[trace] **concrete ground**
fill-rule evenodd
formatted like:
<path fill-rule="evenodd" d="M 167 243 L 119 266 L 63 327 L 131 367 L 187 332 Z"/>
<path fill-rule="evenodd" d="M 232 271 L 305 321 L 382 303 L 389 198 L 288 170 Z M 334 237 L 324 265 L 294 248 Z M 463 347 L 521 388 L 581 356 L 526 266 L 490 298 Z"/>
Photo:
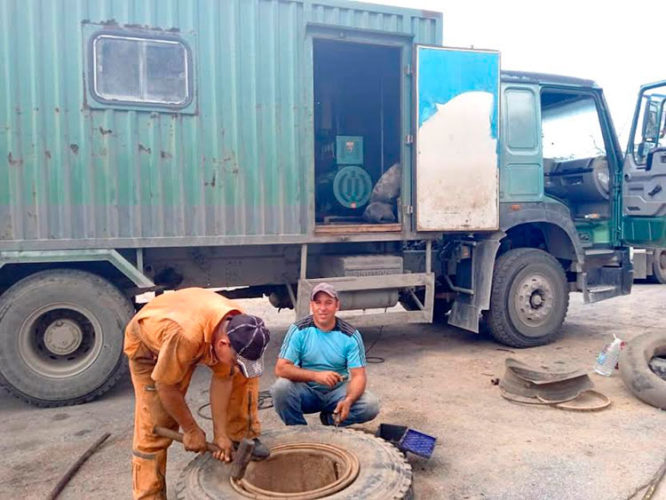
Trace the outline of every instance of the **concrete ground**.
<path fill-rule="evenodd" d="M 406 425 L 439 438 L 431 460 L 409 457 L 414 471 L 414 490 L 417 499 L 625 499 L 651 479 L 666 457 L 666 413 L 638 401 L 625 387 L 617 372 L 608 378 L 591 373 L 595 356 L 613 334 L 628 340 L 642 333 L 666 328 L 666 286 L 637 285 L 631 295 L 592 305 L 583 305 L 580 296 L 574 294 L 561 339 L 552 345 L 522 350 L 510 350 L 486 338 L 449 327 L 418 325 L 366 329 L 363 333 L 369 356 L 381 357 L 385 362 L 368 365 L 369 386 L 382 400 L 382 411 L 376 420 L 365 425 L 367 430 L 375 430 L 380 422 Z M 45 497 L 68 467 L 104 432 L 111 432 L 110 440 L 78 471 L 60 498 L 130 498 L 130 458 L 133 417 L 133 393 L 128 379 L 99 400 L 82 406 L 48 409 L 32 408 L 4 393 L 0 394 L 0 498 L 29 500 Z M 517 405 L 504 400 L 490 380 L 503 375 L 505 359 L 510 355 L 532 365 L 588 370 L 596 388 L 613 399 L 611 407 L 600 412 L 584 413 Z M 267 353 L 268 367 L 260 388 L 267 389 L 275 378 L 271 369 L 293 312 L 274 312 L 266 301 L 245 301 L 248 311 L 265 316 L 274 338 Z M 193 457 L 175 443 L 170 450 L 167 479 L 171 492 L 181 470 Z M 198 370 L 188 394 L 193 412 L 207 401 L 208 373 L 206 368 Z M 265 430 L 282 425 L 271 408 L 260 413 Z M 653 498 L 666 498 L 666 479 Z M 198 418 L 207 431 L 211 431 L 210 421 Z"/>

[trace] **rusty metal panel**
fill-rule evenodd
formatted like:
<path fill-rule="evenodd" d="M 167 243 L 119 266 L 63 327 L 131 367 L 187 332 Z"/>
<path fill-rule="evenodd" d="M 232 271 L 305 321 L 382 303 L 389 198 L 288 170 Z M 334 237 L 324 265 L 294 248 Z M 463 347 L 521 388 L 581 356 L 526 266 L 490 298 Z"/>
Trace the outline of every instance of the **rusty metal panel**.
<path fill-rule="evenodd" d="M 313 3 L 309 0 L 173 0 L 147 1 L 119 0 L 3 0 L 0 7 L 0 250 L 25 250 L 298 242 L 310 239 L 314 183 L 313 174 L 311 69 L 304 41 L 309 22 L 410 34 L 416 42 L 435 43 L 441 42 L 441 18 L 419 11 L 334 1 Z M 181 37 L 191 48 L 194 92 L 191 110 L 183 111 L 137 106 L 101 106 L 90 97 L 90 33 L 104 31 Z"/>

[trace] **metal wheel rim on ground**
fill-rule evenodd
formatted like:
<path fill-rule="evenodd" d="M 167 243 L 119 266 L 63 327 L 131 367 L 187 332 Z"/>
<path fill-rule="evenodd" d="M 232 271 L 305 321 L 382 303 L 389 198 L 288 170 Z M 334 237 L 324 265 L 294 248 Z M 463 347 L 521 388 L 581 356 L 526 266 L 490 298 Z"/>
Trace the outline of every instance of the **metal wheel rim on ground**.
<path fill-rule="evenodd" d="M 336 481 L 325 486 L 313 490 L 291 493 L 285 493 L 266 490 L 258 487 L 243 478 L 237 481 L 230 478 L 231 485 L 240 495 L 250 498 L 273 498 L 307 500 L 314 500 L 328 496 L 342 490 L 352 483 L 358 475 L 360 465 L 357 457 L 349 451 L 334 445 L 319 443 L 292 443 L 274 447 L 271 451 L 271 457 L 299 453 L 312 452 L 326 456 L 343 464 L 344 472 Z"/>

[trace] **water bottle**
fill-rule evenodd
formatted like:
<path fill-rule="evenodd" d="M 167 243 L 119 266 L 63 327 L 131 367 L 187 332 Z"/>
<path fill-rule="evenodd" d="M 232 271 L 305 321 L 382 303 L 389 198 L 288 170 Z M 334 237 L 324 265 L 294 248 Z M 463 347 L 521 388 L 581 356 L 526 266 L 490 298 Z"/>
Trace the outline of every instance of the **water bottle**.
<path fill-rule="evenodd" d="M 622 340 L 613 335 L 614 339 L 611 343 L 606 344 L 598 355 L 595 365 L 594 370 L 597 373 L 604 376 L 611 376 L 617 364 L 621 348 L 623 344 Z"/>

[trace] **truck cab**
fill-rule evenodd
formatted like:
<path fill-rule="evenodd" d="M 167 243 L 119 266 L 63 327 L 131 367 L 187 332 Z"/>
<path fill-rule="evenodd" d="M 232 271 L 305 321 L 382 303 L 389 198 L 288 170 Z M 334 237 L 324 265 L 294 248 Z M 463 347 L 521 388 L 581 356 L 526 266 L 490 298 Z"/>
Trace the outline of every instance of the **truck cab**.
<path fill-rule="evenodd" d="M 465 234 L 461 228 L 444 228 L 442 259 L 434 310 L 449 310 L 448 323 L 477 332 L 481 316 L 486 318 L 492 336 L 509 346 L 524 347 L 550 342 L 556 337 L 567 311 L 569 291 L 583 292 L 584 302 L 594 302 L 629 293 L 633 279 L 629 245 L 658 246 L 665 241 L 666 198 L 663 191 L 666 158 L 659 135 L 663 130 L 663 98 L 666 81 L 641 87 L 628 155 L 624 157 L 601 88 L 591 80 L 525 72 L 499 71 L 499 84 L 492 103 L 499 112 L 496 155 L 497 177 L 497 230 L 478 225 Z M 449 192 L 457 192 L 457 204 L 475 206 L 475 189 L 482 190 L 493 171 L 480 172 L 478 161 L 469 163 L 475 169 L 467 173 L 475 182 L 465 201 L 461 196 L 463 183 L 445 167 L 460 152 L 443 150 L 439 175 L 448 181 Z M 478 81 L 468 61 L 452 79 L 459 88 L 461 79 L 471 79 L 464 90 L 475 89 Z M 469 59 L 490 70 L 487 51 L 464 51 Z M 419 156 L 425 156 L 417 139 L 417 221 L 420 208 L 418 176 L 422 175 Z M 453 49 L 427 48 L 443 59 L 454 59 Z M 454 144 L 473 143 L 475 132 L 462 132 Z M 418 64 L 433 64 L 424 56 Z M 419 81 L 417 87 L 433 93 Z M 449 306 L 436 304 L 447 299 Z M 417 74 L 427 76 L 420 66 Z M 487 156 L 485 166 L 492 162 Z"/>

